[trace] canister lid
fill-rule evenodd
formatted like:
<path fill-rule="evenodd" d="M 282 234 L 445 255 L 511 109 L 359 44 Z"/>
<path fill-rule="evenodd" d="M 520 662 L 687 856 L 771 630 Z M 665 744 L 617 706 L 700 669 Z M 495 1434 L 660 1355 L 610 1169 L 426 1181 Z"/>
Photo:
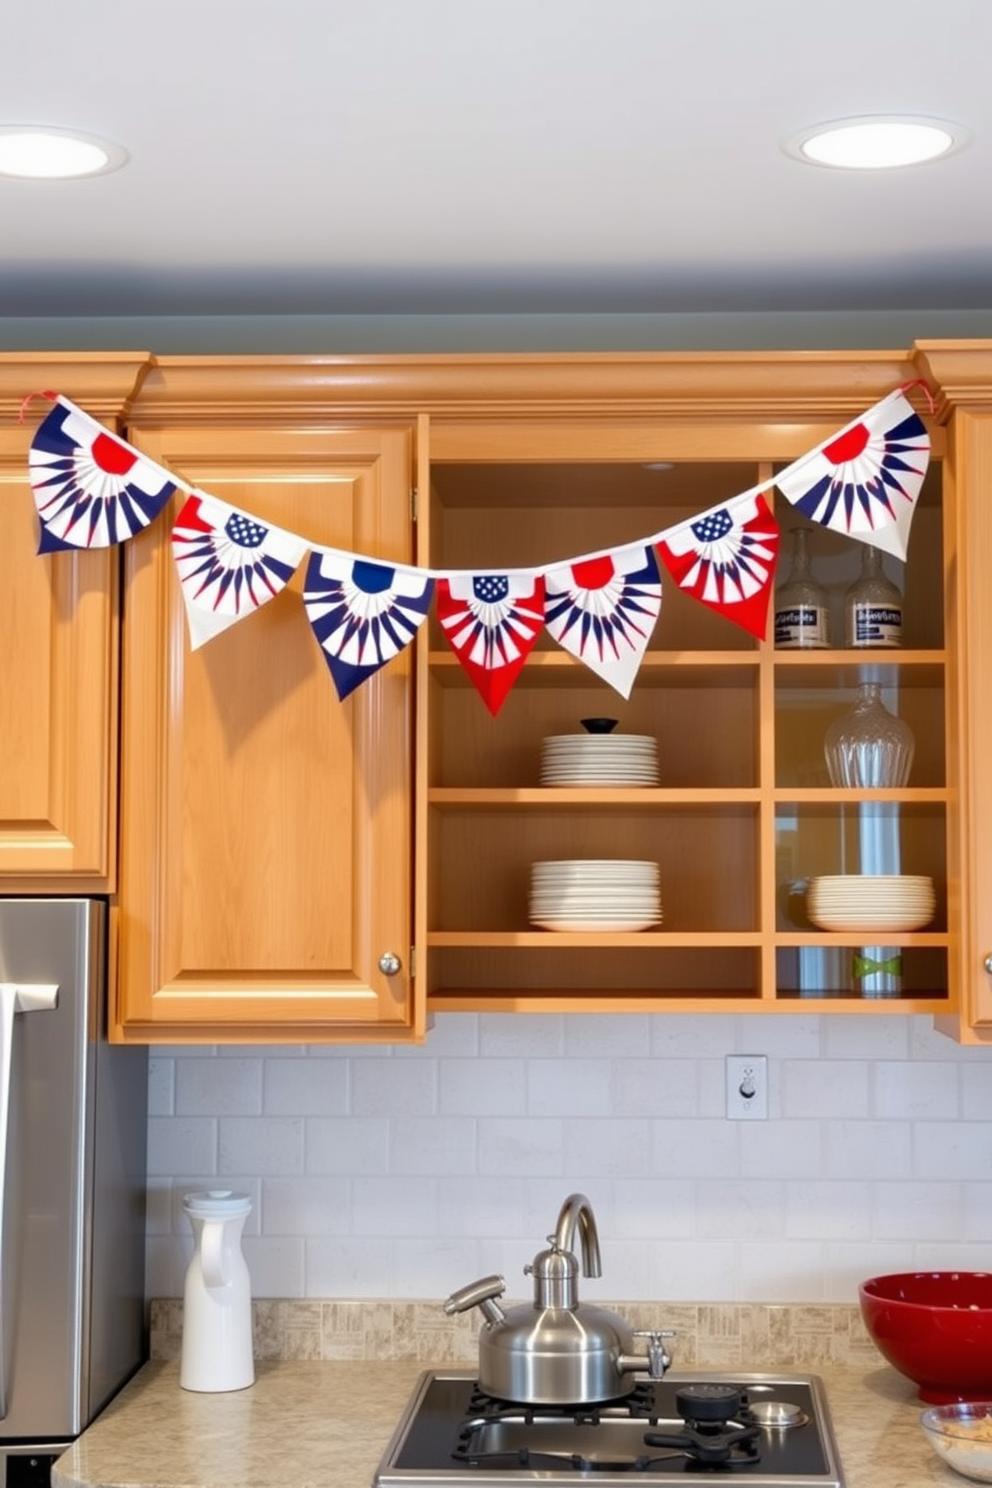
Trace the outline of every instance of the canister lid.
<path fill-rule="evenodd" d="M 202 1217 L 234 1217 L 249 1213 L 251 1209 L 251 1198 L 249 1194 L 225 1189 L 190 1192 L 184 1195 L 184 1209 L 187 1214 Z"/>

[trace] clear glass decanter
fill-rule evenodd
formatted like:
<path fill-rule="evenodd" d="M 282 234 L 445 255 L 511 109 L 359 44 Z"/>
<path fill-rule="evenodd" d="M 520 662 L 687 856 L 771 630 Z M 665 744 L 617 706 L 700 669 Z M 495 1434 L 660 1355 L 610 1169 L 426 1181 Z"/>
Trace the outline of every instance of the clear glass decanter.
<path fill-rule="evenodd" d="M 776 592 L 774 619 L 775 647 L 782 649 L 823 649 L 829 647 L 829 600 L 827 591 L 813 576 L 811 572 L 807 528 L 795 528 L 792 534 L 790 570 Z"/>
<path fill-rule="evenodd" d="M 883 571 L 881 551 L 873 545 L 862 544 L 860 575 L 844 593 L 845 646 L 852 648 L 876 647 L 883 648 L 901 647 L 902 642 L 903 599 L 899 589 Z"/>
<path fill-rule="evenodd" d="M 877 788 L 905 786 L 908 781 L 915 749 L 915 740 L 910 726 L 886 708 L 881 697 L 881 684 L 874 682 L 860 683 L 853 708 L 830 724 L 824 739 L 824 753 L 831 784 L 836 787 Z"/>

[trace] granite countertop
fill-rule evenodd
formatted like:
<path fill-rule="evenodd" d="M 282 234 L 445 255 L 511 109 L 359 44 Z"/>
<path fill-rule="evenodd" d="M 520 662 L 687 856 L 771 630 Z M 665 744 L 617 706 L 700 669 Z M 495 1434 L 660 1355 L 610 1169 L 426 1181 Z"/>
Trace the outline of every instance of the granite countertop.
<path fill-rule="evenodd" d="M 93 1425 L 58 1461 L 51 1476 L 54 1488 L 370 1488 L 375 1470 L 424 1365 L 414 1363 L 320 1362 L 283 1361 L 257 1364 L 256 1383 L 248 1390 L 222 1394 L 195 1394 L 180 1389 L 177 1361 L 147 1363 Z M 963 1488 L 965 1481 L 935 1457 L 918 1426 L 921 1405 L 913 1385 L 886 1366 L 864 1368 L 834 1367 L 815 1369 L 825 1384 L 847 1488 Z"/>

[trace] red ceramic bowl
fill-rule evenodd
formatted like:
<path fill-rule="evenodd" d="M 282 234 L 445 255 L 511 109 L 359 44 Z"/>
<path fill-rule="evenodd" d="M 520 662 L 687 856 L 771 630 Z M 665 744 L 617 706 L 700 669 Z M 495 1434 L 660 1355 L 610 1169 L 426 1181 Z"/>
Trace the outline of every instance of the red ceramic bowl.
<path fill-rule="evenodd" d="M 918 1384 L 920 1399 L 935 1404 L 992 1399 L 992 1272 L 920 1272 L 885 1275 L 865 1282 L 859 1289 L 861 1310 L 867 1330 L 881 1353 L 895 1369 Z"/>

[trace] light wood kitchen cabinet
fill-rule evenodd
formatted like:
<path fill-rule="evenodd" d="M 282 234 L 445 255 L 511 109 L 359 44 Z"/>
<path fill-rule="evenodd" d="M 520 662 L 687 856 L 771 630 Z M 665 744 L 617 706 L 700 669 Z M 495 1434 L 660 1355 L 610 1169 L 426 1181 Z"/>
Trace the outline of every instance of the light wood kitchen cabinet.
<path fill-rule="evenodd" d="M 663 574 L 662 613 L 628 701 L 547 639 L 534 651 L 498 717 L 491 717 L 433 623 L 420 674 L 420 932 L 428 1009 L 524 1011 L 908 1011 L 945 1014 L 956 1006 L 955 949 L 947 902 L 955 881 L 946 734 L 948 642 L 957 625 L 944 582 L 945 505 L 937 427 L 936 454 L 917 509 L 905 572 L 906 635 L 898 653 L 842 650 L 840 596 L 859 571 L 861 545 L 818 527 L 811 534 L 816 569 L 835 597 L 832 648 L 818 652 L 777 651 L 679 591 Z M 661 358 L 655 414 L 644 404 L 591 409 L 529 406 L 530 417 L 470 424 L 440 416 L 431 423 L 432 500 L 420 530 L 421 562 L 474 571 L 546 564 L 644 539 L 768 481 L 775 470 L 818 444 L 914 373 L 881 358 L 852 368 L 841 400 L 834 379 L 840 360 L 826 358 L 790 388 L 786 357 L 775 407 L 754 373 L 769 377 L 770 360 L 685 358 L 685 387 L 668 386 Z M 542 929 L 529 925 L 530 864 L 571 857 L 648 859 L 659 863 L 664 919 L 657 928 L 622 933 Z M 926 930 L 887 934 L 882 948 L 854 935 L 818 931 L 805 915 L 805 886 L 817 874 L 898 871 L 933 876 L 938 912 Z M 887 704 L 911 721 L 917 757 L 908 787 L 898 790 L 837 790 L 826 775 L 822 736 L 867 677 L 883 682 Z M 658 738 L 659 787 L 559 787 L 540 784 L 541 741 L 549 735 L 581 732 L 581 718 L 614 717 L 623 732 Z M 856 956 L 902 962 L 901 988 L 894 1000 L 862 999 L 850 976 Z M 770 492 L 783 533 L 783 554 L 798 514 Z"/>
<path fill-rule="evenodd" d="M 128 402 L 149 363 L 141 354 L 0 355 L 0 894 L 105 893 L 114 886 L 116 867 L 116 811 L 119 552 L 116 548 L 38 555 L 39 525 L 28 475 L 28 449 L 35 430 L 53 406 L 43 392 L 56 391 L 78 403 L 109 428 L 119 431 Z"/>
<path fill-rule="evenodd" d="M 951 785 L 957 808 L 952 814 L 953 854 L 961 869 L 952 887 L 949 913 L 960 934 L 960 1013 L 936 1020 L 941 1030 L 972 1045 L 992 1043 L 992 770 L 988 761 L 992 727 L 992 527 L 992 341 L 958 342 L 927 341 L 918 344 L 919 369 L 939 391 L 940 411 L 948 426 L 945 484 L 954 510 L 949 539 L 952 550 L 945 565 L 952 603 L 963 619 L 959 648 L 950 657 L 953 683 L 949 723 Z"/>
<path fill-rule="evenodd" d="M 813 563 L 834 597 L 833 644 L 824 652 L 779 651 L 683 595 L 664 573 L 661 616 L 628 701 L 543 635 L 497 717 L 490 714 L 430 616 L 414 645 L 341 703 L 304 614 L 301 573 L 285 593 L 194 653 L 168 539 L 178 505 L 121 549 L 121 617 L 110 554 L 66 559 L 66 575 L 94 571 L 102 630 L 74 596 L 53 585 L 37 637 L 41 672 L 23 667 L 61 781 L 69 757 L 57 707 L 95 671 L 103 689 L 106 747 L 113 761 L 116 622 L 122 625 L 119 891 L 111 898 L 117 955 L 113 1037 L 134 1042 L 418 1041 L 436 1011 L 924 1013 L 963 1041 L 992 1042 L 992 779 L 985 765 L 992 621 L 986 578 L 992 556 L 992 342 L 923 342 L 905 352 L 580 354 L 161 359 L 130 400 L 127 436 L 180 479 L 315 543 L 427 568 L 485 570 L 548 564 L 648 537 L 769 479 L 900 385 L 926 380 L 911 396 L 933 434 L 932 462 L 913 522 L 905 573 L 905 643 L 897 652 L 852 652 L 841 647 L 839 594 L 856 573 L 861 545 L 814 528 Z M 870 871 L 871 840 L 897 844 L 899 870 L 933 876 L 938 911 L 927 928 L 884 937 L 903 969 L 897 998 L 862 999 L 850 981 L 860 937 L 815 929 L 805 916 L 805 884 L 818 873 Z M 617 934 L 544 931 L 528 923 L 530 864 L 554 857 L 639 857 L 660 863 L 664 922 L 653 930 Z M 823 735 L 869 674 L 916 735 L 916 761 L 907 787 L 888 791 L 835 790 L 824 775 Z M 541 786 L 541 740 L 603 714 L 659 741 L 661 784 L 645 789 Z M 24 843 L 53 810 L 19 786 Z M 20 451 L 4 446 L 5 471 L 34 521 Z M 65 391 L 102 418 L 114 412 L 80 381 Z M 20 637 L 25 612 L 0 600 L 4 632 Z M 798 515 L 774 490 L 769 495 L 786 538 Z M 113 851 L 81 886 L 113 886 Z M 114 821 L 113 770 L 97 816 Z M 80 667 L 58 650 L 89 637 Z M 20 725 L 5 696 L 3 720 L 14 738 Z M 391 978 L 378 965 L 391 952 L 402 968 Z"/>
<path fill-rule="evenodd" d="M 411 977 L 411 654 L 401 656 L 341 702 L 301 601 L 306 559 L 285 591 L 196 651 L 190 649 L 182 595 L 170 549 L 170 529 L 182 495 L 172 511 L 125 547 L 122 688 L 121 865 L 116 917 L 118 961 L 112 1036 L 122 1041 L 309 1042 L 350 1039 L 403 1041 L 423 1034 Z M 164 359 L 134 411 L 128 437 L 187 484 L 318 545 L 401 562 L 411 558 L 412 431 L 409 423 L 345 426 L 314 407 L 305 414 L 281 401 L 279 379 L 261 369 Z"/>

